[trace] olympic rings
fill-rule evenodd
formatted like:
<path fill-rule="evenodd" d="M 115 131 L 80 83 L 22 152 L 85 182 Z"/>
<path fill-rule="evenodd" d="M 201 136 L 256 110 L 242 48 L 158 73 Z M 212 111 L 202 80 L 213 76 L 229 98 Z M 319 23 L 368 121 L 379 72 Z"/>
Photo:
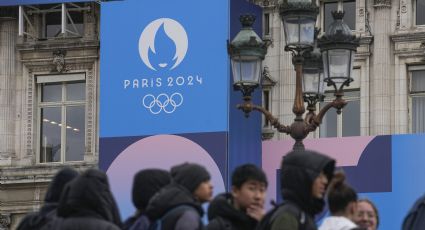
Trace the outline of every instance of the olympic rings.
<path fill-rule="evenodd" d="M 142 102 L 143 106 L 147 109 L 153 114 L 158 114 L 162 111 L 169 114 L 174 112 L 178 106 L 179 107 L 183 102 L 183 96 L 179 93 L 174 93 L 170 96 L 164 93 L 160 93 L 156 98 L 153 94 L 148 94 L 144 96 Z"/>

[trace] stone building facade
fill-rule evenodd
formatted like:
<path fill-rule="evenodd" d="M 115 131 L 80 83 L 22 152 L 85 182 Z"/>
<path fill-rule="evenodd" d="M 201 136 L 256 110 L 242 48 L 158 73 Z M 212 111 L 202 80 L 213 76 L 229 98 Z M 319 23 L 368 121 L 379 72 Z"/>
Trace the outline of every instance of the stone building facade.
<path fill-rule="evenodd" d="M 43 201 L 48 183 L 59 168 L 69 165 L 81 171 L 87 168 L 97 167 L 98 159 L 98 127 L 99 37 L 99 3 L 75 3 L 23 6 L 20 10 L 18 6 L 0 8 L 0 229 L 15 229 L 20 218 L 27 213 L 38 210 Z M 62 24 L 61 15 L 65 15 L 66 19 Z M 57 117 L 49 120 L 47 116 Z"/>
<path fill-rule="evenodd" d="M 332 111 L 328 112 L 320 129 L 308 137 L 329 137 L 342 136 L 399 134 L 425 132 L 425 128 L 422 121 L 425 114 L 423 97 L 425 74 L 424 47 L 425 23 L 422 14 L 425 4 L 424 0 L 345 0 L 343 6 L 346 13 L 344 19 L 353 31 L 360 39 L 360 46 L 357 51 L 354 66 L 354 82 L 346 89 L 345 97 L 349 102 L 344 115 L 337 117 Z M 276 80 L 276 84 L 270 91 L 268 106 L 274 115 L 285 124 L 289 124 L 293 122 L 292 106 L 295 95 L 295 73 L 290 53 L 284 51 L 285 41 L 277 0 L 257 0 L 255 3 L 263 7 L 263 39 L 270 43 L 267 56 L 263 64 L 267 69 L 268 75 Z M 317 24 L 323 34 L 325 25 L 329 25 L 331 8 L 336 9 L 337 0 L 316 0 L 320 7 Z M 275 133 L 272 139 L 284 139 L 289 137 L 284 134 Z M 265 126 L 264 133 L 270 137 L 270 128 Z M 328 91 L 327 96 L 328 100 L 332 100 L 332 92 Z"/>

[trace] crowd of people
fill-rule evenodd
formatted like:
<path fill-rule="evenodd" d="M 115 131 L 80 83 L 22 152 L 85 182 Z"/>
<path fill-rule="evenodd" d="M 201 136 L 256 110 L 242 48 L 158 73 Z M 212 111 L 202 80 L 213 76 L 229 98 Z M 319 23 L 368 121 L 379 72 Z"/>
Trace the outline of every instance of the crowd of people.
<path fill-rule="evenodd" d="M 378 210 L 370 200 L 358 198 L 356 191 L 346 182 L 344 172 L 335 170 L 335 160 L 319 153 L 307 150 L 290 152 L 283 158 L 281 166 L 280 186 L 283 203 L 275 205 L 270 211 L 266 212 L 265 208 L 266 192 L 268 184 L 267 178 L 262 169 L 252 164 L 245 164 L 238 167 L 232 172 L 231 187 L 227 193 L 220 194 L 213 198 L 213 186 L 210 181 L 210 174 L 201 164 L 185 163 L 173 167 L 168 171 L 157 169 L 144 169 L 137 173 L 133 179 L 132 200 L 137 210 L 133 215 L 122 223 L 117 205 L 111 192 L 106 174 L 100 170 L 90 169 L 80 174 L 70 168 L 64 168 L 57 173 L 50 184 L 42 207 L 38 212 L 27 215 L 18 226 L 18 230 L 37 229 L 47 230 L 56 229 L 70 230 L 79 229 L 98 229 L 151 230 L 155 229 L 176 230 L 196 230 L 200 229 L 215 230 L 261 230 L 265 229 L 278 230 L 377 230 L 379 225 Z M 323 211 L 326 203 L 328 204 L 330 215 L 317 224 L 315 216 Z M 203 223 L 202 219 L 205 214 L 201 205 L 210 201 L 207 212 L 208 224 Z"/>

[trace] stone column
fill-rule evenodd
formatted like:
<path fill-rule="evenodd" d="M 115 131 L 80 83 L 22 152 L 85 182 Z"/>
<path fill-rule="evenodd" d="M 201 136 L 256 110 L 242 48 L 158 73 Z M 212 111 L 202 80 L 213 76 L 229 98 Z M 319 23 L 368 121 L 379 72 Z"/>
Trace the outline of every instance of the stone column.
<path fill-rule="evenodd" d="M 392 76 L 391 67 L 391 42 L 389 36 L 391 32 L 391 21 L 389 20 L 391 17 L 391 0 L 374 0 L 375 15 L 373 36 L 374 34 L 374 43 L 373 58 L 372 62 L 373 66 L 373 71 L 370 77 L 370 96 L 371 100 L 370 107 L 370 114 L 371 118 L 370 127 L 370 135 L 382 135 L 391 133 L 391 83 Z"/>
<path fill-rule="evenodd" d="M 15 128 L 16 120 L 14 115 L 16 110 L 15 96 L 16 78 L 16 45 L 18 24 L 15 10 L 6 8 L 1 10 L 0 25 L 0 166 L 9 166 L 12 164 L 12 160 L 15 156 Z"/>

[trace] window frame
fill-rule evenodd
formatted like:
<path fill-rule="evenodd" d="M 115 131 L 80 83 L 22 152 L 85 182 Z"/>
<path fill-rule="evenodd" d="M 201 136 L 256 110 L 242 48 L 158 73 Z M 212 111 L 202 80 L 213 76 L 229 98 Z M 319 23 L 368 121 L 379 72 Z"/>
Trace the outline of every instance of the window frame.
<path fill-rule="evenodd" d="M 321 4 L 320 13 L 321 11 L 320 17 L 321 21 L 320 25 L 322 29 L 321 28 L 321 32 L 326 32 L 325 23 L 325 16 L 326 18 L 325 11 L 325 4 L 330 3 L 338 3 L 338 0 L 321 0 Z M 353 2 L 355 3 L 354 16 L 354 28 L 350 30 L 355 31 L 356 31 L 357 23 L 357 17 L 356 19 L 357 13 L 357 1 L 355 0 L 343 0 L 343 4 L 346 2 Z"/>
<path fill-rule="evenodd" d="M 39 75 L 35 76 L 36 96 L 37 103 L 36 108 L 37 113 L 36 120 L 36 164 L 65 164 L 80 163 L 85 162 L 84 156 L 82 160 L 74 161 L 66 161 L 66 148 L 62 148 L 62 146 L 66 146 L 67 142 L 66 137 L 67 128 L 63 128 L 66 121 L 66 108 L 74 106 L 84 106 L 84 149 L 86 149 L 87 135 L 87 105 L 88 107 L 87 98 L 87 80 L 86 73 L 82 72 L 82 73 L 65 74 L 55 75 Z M 41 140 L 42 136 L 41 131 L 42 119 L 41 112 L 42 108 L 60 108 L 61 112 L 61 135 L 60 139 L 61 145 L 60 161 L 47 161 L 41 162 Z M 41 102 L 42 83 L 61 83 L 61 95 L 62 93 L 61 101 L 53 102 Z M 71 101 L 67 101 L 66 98 L 67 93 L 66 90 L 66 83 L 70 82 L 84 82 L 85 86 L 84 94 L 85 98 L 84 100 Z M 83 154 L 85 155 L 85 151 Z"/>
<path fill-rule="evenodd" d="M 413 98 L 416 97 L 424 97 L 425 99 L 425 91 L 413 92 L 412 93 L 413 72 L 416 71 L 425 71 L 425 65 L 415 65 L 413 66 L 408 66 L 408 121 L 409 133 L 414 134 L 413 129 Z M 420 133 L 424 133 L 422 132 L 417 132 Z"/>
<path fill-rule="evenodd" d="M 424 20 L 424 24 L 419 24 L 418 26 L 417 21 L 417 4 L 418 0 L 413 0 L 412 9 L 413 7 L 413 16 L 412 14 L 413 18 L 412 16 L 413 21 L 413 25 L 416 27 L 420 27 L 425 28 L 425 22 Z"/>

